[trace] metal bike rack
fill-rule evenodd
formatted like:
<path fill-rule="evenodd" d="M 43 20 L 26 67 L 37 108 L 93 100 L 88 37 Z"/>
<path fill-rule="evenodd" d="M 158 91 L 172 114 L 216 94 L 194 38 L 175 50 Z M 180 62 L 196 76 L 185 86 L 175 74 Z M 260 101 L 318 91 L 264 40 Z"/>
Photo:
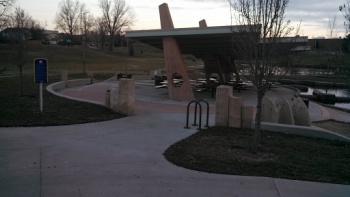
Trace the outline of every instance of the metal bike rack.
<path fill-rule="evenodd" d="M 205 127 L 209 127 L 208 123 L 209 121 L 209 104 L 206 100 L 202 99 L 200 100 L 195 100 L 188 103 L 187 107 L 186 122 L 186 126 L 183 128 L 189 129 L 189 109 L 191 105 L 191 104 L 195 103 L 194 121 L 195 122 L 191 125 L 194 126 L 199 126 L 198 128 L 199 131 L 201 129 L 202 119 L 202 107 L 201 102 L 204 102 L 206 104 L 207 108 L 207 116 L 206 123 Z M 197 111 L 199 105 L 199 125 L 197 123 Z"/>
<path fill-rule="evenodd" d="M 204 99 L 202 99 L 197 102 L 201 103 L 199 102 L 204 102 L 205 103 L 207 107 L 206 114 L 206 125 L 203 126 L 207 128 L 209 127 L 209 103 Z"/>

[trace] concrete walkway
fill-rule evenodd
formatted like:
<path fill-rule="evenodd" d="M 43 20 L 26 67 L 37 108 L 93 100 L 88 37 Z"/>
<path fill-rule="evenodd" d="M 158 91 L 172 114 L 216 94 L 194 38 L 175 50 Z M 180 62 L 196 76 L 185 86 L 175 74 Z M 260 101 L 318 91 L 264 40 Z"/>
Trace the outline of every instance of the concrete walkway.
<path fill-rule="evenodd" d="M 68 126 L 17 128 L 0 128 L 0 197 L 28 196 L 49 197 L 94 197 L 101 196 L 105 197 L 128 196 L 249 196 L 283 197 L 292 196 L 318 197 L 323 196 L 348 197 L 350 193 L 350 185 L 341 185 L 261 177 L 252 177 L 212 174 L 185 169 L 174 165 L 165 160 L 162 154 L 170 145 L 196 132 L 196 128 L 184 129 L 185 118 L 183 113 L 186 102 L 169 101 L 166 94 L 166 90 L 155 90 L 151 85 L 149 89 L 138 85 L 136 94 L 139 99 L 135 116 L 103 122 Z M 66 90 L 63 94 L 70 95 L 82 93 L 93 85 L 83 88 L 78 88 L 74 90 Z M 96 84 L 95 91 L 103 93 L 108 85 Z M 101 96 L 87 94 L 89 100 L 104 102 L 99 100 Z M 247 90 L 245 103 L 252 102 L 252 96 Z M 152 91 L 158 91 L 155 97 Z M 208 101 L 213 104 L 213 99 Z M 211 126 L 213 121 L 211 117 Z"/>

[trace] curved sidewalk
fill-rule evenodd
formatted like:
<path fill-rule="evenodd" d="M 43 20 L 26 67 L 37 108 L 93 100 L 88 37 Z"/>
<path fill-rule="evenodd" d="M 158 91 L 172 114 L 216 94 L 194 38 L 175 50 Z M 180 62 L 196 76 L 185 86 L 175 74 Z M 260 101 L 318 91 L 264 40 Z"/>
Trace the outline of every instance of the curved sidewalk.
<path fill-rule="evenodd" d="M 146 80 L 136 84 L 136 100 L 135 105 L 136 111 L 171 112 L 186 113 L 186 107 L 182 107 L 189 102 L 181 102 L 169 100 L 166 89 L 155 89 L 152 82 Z M 103 82 L 81 87 L 69 88 L 59 92 L 60 94 L 80 100 L 82 99 L 103 105 L 104 101 L 105 92 L 118 84 L 114 81 L 110 82 Z M 332 119 L 343 122 L 350 122 L 350 114 L 348 113 L 322 106 L 314 102 L 309 102 L 309 112 L 311 121 L 319 121 Z M 235 96 L 244 96 L 244 104 L 247 106 L 256 106 L 256 98 L 254 90 L 246 90 L 239 92 L 234 92 Z M 275 98 L 282 95 L 288 98 L 294 95 L 294 91 L 287 88 L 275 88 L 267 92 L 267 96 L 271 98 Z M 197 96 L 204 98 L 210 103 L 210 109 L 211 113 L 215 113 L 214 99 L 211 98 L 211 93 L 207 92 L 205 93 L 199 93 Z"/>
<path fill-rule="evenodd" d="M 196 132 L 196 128 L 184 129 L 184 114 L 176 111 L 180 106 L 185 108 L 186 102 L 167 101 L 165 94 L 153 99 L 151 89 L 141 95 L 140 101 L 152 104 L 142 109 L 134 116 L 103 122 L 67 126 L 47 127 L 0 128 L 1 135 L 0 140 L 0 197 L 20 196 L 65 197 L 77 196 L 90 197 L 102 196 L 106 197 L 127 196 L 233 196 L 248 197 L 252 196 L 281 197 L 293 196 L 308 197 L 321 197 L 325 196 L 346 197 L 350 195 L 350 185 L 342 185 L 261 177 L 251 177 L 213 174 L 185 169 L 174 165 L 165 160 L 162 154 L 170 145 Z M 174 106 L 169 109 L 156 109 L 151 100 L 160 104 Z M 99 91 L 104 92 L 101 85 Z"/>

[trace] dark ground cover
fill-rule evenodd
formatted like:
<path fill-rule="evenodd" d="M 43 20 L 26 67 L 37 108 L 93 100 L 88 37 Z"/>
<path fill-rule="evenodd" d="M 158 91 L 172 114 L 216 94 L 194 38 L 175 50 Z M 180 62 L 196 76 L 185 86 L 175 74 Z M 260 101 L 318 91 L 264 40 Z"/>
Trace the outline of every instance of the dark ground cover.
<path fill-rule="evenodd" d="M 253 155 L 250 151 L 253 134 L 251 130 L 247 130 L 217 127 L 202 130 L 187 138 L 178 142 L 167 149 L 164 154 L 169 161 L 179 166 L 195 170 L 213 173 L 252 176 L 260 176 L 302 180 L 343 184 L 350 184 L 350 143 L 310 138 L 286 134 L 263 131 L 258 153 Z"/>
<path fill-rule="evenodd" d="M 43 113 L 40 112 L 39 91 L 39 84 L 34 84 L 34 75 L 24 75 L 24 96 L 19 96 L 19 77 L 17 76 L 0 77 L 0 127 L 25 126 L 45 126 L 64 125 L 84 123 L 101 121 L 114 119 L 124 117 L 124 116 L 102 106 L 75 101 L 63 98 L 53 95 L 44 89 L 47 84 L 43 85 L 44 109 Z M 49 82 L 52 83 L 59 80 L 59 76 L 49 76 Z M 82 77 L 79 75 L 75 76 L 69 76 L 72 77 Z"/>

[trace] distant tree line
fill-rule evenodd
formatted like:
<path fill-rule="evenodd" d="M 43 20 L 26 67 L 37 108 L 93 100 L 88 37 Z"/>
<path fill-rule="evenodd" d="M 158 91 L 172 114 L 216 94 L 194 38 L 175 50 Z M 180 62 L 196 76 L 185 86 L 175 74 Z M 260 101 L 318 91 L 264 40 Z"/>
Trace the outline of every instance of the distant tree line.
<path fill-rule="evenodd" d="M 337 60 L 341 66 L 343 75 L 345 75 L 348 80 L 349 92 L 350 90 L 350 0 L 346 0 L 346 2 L 342 5 L 339 6 L 339 12 L 340 10 L 343 14 L 345 21 L 344 20 L 344 25 L 346 32 L 345 41 L 343 45 L 343 50 L 344 54 L 340 57 Z"/>
<path fill-rule="evenodd" d="M 108 50 L 112 51 L 114 46 L 123 44 L 122 40 L 124 32 L 134 23 L 135 17 L 133 9 L 126 4 L 125 0 L 99 0 L 99 7 L 103 15 L 99 17 L 94 17 L 87 7 L 85 3 L 82 3 L 78 0 L 75 1 L 71 0 L 63 0 L 58 4 L 59 10 L 55 17 L 56 28 L 66 33 L 72 37 L 76 34 L 81 35 L 83 44 L 85 45 L 89 42 L 104 48 L 106 43 L 108 43 Z"/>
<path fill-rule="evenodd" d="M 134 10 L 123 0 L 98 0 L 101 16 L 94 16 L 88 8 L 85 3 L 78 0 L 62 0 L 58 5 L 58 12 L 56 13 L 55 20 L 56 29 L 62 31 L 63 33 L 62 39 L 75 41 L 75 43 L 86 45 L 89 43 L 103 48 L 108 47 L 108 50 L 112 51 L 114 46 L 122 46 L 127 43 L 124 38 L 124 32 L 134 23 L 135 19 Z M 45 39 L 44 30 L 45 25 L 32 18 L 30 14 L 20 7 L 15 5 L 15 0 L 0 0 L 0 31 L 9 28 L 19 28 L 28 29 L 31 36 L 30 39 L 37 40 Z M 0 41 L 5 42 L 6 37 L 0 37 Z M 17 21 L 19 16 L 22 21 Z"/>

